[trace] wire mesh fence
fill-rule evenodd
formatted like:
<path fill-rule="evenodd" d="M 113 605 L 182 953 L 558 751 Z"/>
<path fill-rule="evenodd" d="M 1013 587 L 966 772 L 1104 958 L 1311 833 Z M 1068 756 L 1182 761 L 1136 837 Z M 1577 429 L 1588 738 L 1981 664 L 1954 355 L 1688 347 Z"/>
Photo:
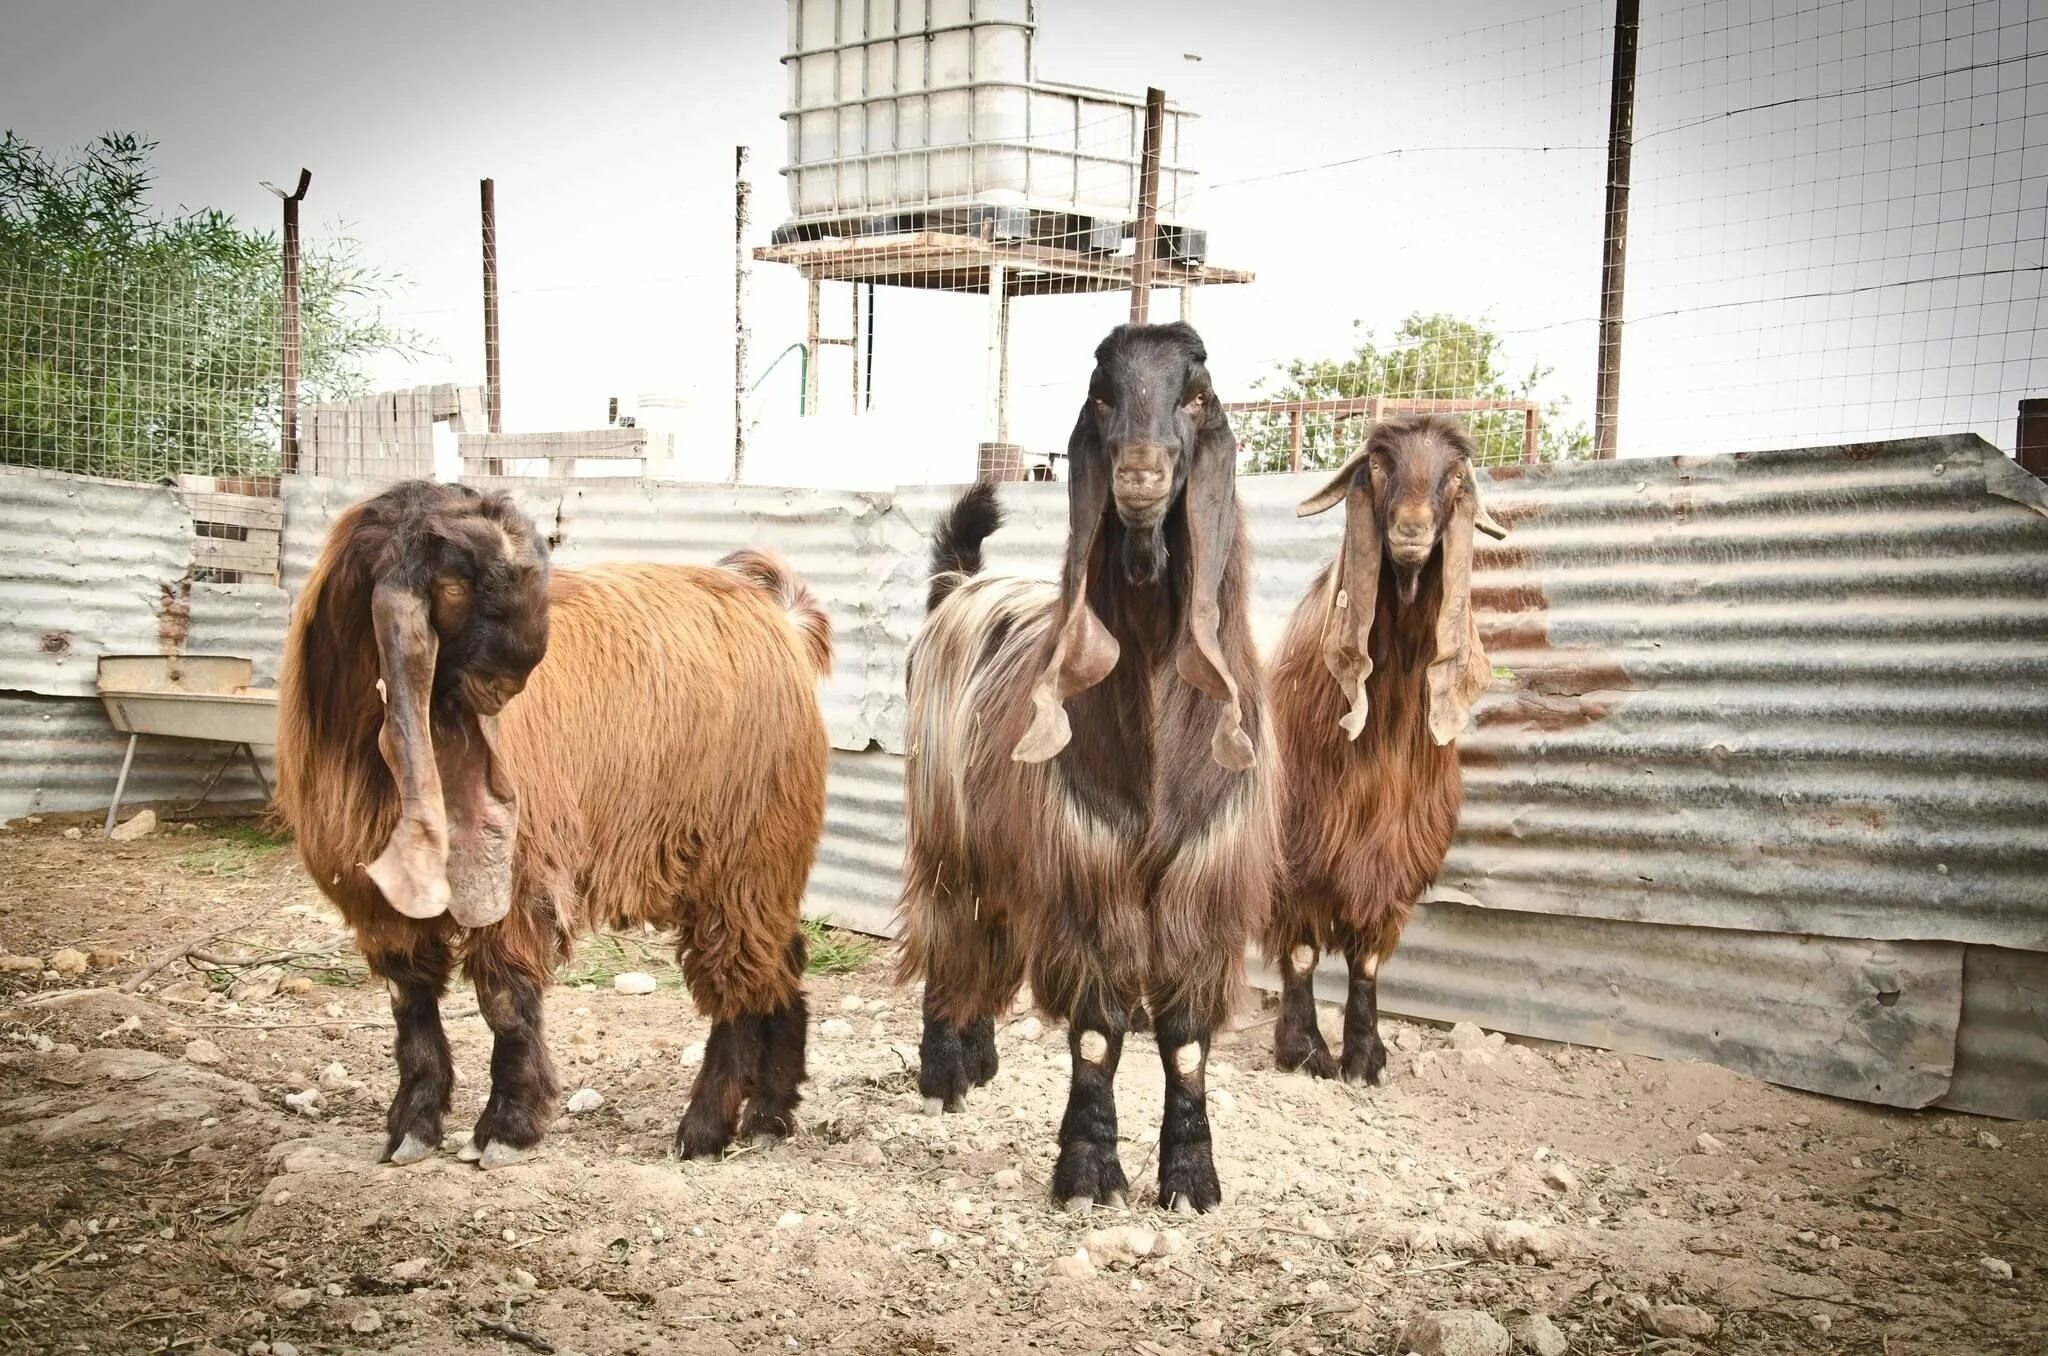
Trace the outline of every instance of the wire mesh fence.
<path fill-rule="evenodd" d="M 1487 464 L 1593 456 L 1601 312 L 1609 283 L 1620 281 L 1618 451 L 1622 456 L 1738 450 L 1969 430 L 2012 450 L 2017 401 L 2048 388 L 2041 283 L 2048 232 L 2048 18 L 2026 0 L 1678 0 L 1646 6 L 1637 31 L 1625 272 L 1603 276 L 1617 6 L 1609 1 L 1320 16 L 1306 47 L 1287 16 L 1190 15 L 1186 42 L 1208 50 L 1157 115 L 1158 165 L 1147 193 L 1145 97 L 1046 80 L 1034 53 L 1040 30 L 1083 23 L 1071 4 L 955 0 L 917 7 L 797 0 L 785 48 L 787 149 L 756 161 L 741 303 L 729 324 L 732 227 L 700 183 L 682 248 L 559 249 L 560 265 L 533 266 L 532 214 L 550 184 L 503 184 L 511 269 L 502 293 L 510 433 L 490 439 L 474 265 L 415 292 L 393 287 L 333 234 L 305 244 L 295 467 L 324 474 L 647 474 L 708 481 L 739 473 L 758 483 L 851 485 L 962 479 L 980 467 L 1056 476 L 1094 347 L 1149 276 L 1147 318 L 1197 323 L 1251 472 L 1332 465 L 1383 415 L 1428 408 L 1465 419 Z M 280 258 L 276 235 L 210 214 L 150 218 L 135 146 L 112 140 L 67 164 L 8 140 L 0 226 L 0 462 L 132 479 L 264 477 L 286 470 Z M 747 332 L 752 355 L 733 377 L 732 333 Z M 473 252 L 474 221 L 446 225 Z"/>

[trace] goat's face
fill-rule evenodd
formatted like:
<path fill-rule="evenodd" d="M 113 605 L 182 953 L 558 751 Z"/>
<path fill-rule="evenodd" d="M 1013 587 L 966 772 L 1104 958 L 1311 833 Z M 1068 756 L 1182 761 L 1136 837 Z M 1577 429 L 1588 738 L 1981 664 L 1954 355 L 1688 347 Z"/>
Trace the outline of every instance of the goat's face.
<path fill-rule="evenodd" d="M 1387 562 L 1393 571 L 1401 604 L 1414 603 L 1424 570 L 1438 550 L 1446 527 L 1462 495 L 1476 492 L 1471 483 L 1472 448 L 1463 430 L 1449 420 L 1435 419 L 1380 424 L 1367 441 L 1364 473 L 1371 478 L 1372 504 Z"/>
<path fill-rule="evenodd" d="M 1128 532 L 1124 566 L 1131 581 L 1145 584 L 1157 578 L 1164 563 L 1163 522 L 1175 502 L 1185 492 L 1197 439 L 1210 418 L 1214 398 L 1199 337 L 1185 325 L 1119 328 L 1098 348 L 1083 422 L 1093 425 L 1095 455 L 1106 459 L 1113 507 Z"/>
<path fill-rule="evenodd" d="M 416 481 L 398 485 L 366 504 L 352 527 L 370 561 L 370 604 L 385 714 L 378 744 L 395 784 L 401 808 L 392 836 L 368 873 L 392 907 L 410 917 L 433 917 L 446 910 L 467 927 L 493 923 L 509 909 L 517 800 L 496 751 L 496 715 L 520 692 L 548 646 L 548 551 L 529 520 L 504 496 Z"/>

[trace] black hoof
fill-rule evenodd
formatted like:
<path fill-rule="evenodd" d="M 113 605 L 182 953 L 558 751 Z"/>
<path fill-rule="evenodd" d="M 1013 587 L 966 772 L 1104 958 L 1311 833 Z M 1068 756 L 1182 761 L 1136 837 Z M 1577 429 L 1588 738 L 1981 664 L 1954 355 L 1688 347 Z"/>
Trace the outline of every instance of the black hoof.
<path fill-rule="evenodd" d="M 1387 1051 L 1383 1041 L 1376 1036 L 1362 1044 L 1354 1041 L 1345 1048 L 1340 1070 L 1343 1081 L 1350 1084 L 1384 1085 L 1386 1081 Z"/>
<path fill-rule="evenodd" d="M 985 1017 L 972 1023 L 962 1031 L 960 1039 L 962 1059 L 962 1070 L 967 1081 L 974 1087 L 986 1086 L 998 1072 L 999 1061 L 995 1040 L 993 1019 Z"/>
<path fill-rule="evenodd" d="M 1162 1145 L 1160 1175 L 1160 1204 L 1163 1209 L 1178 1212 L 1206 1213 L 1220 1207 L 1222 1197 L 1209 1141 L 1204 1140 L 1185 1144 Z"/>
<path fill-rule="evenodd" d="M 1128 1190 L 1127 1180 L 1119 1162 L 1114 1145 L 1076 1139 L 1063 1146 L 1052 1175 L 1052 1196 L 1055 1204 L 1071 1210 L 1083 1210 L 1094 1205 L 1121 1204 Z"/>

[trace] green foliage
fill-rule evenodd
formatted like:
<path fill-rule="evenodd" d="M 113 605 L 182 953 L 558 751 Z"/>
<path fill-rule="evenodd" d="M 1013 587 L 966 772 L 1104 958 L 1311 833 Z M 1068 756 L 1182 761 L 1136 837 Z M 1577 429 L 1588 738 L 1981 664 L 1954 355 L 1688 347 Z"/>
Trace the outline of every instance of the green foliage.
<path fill-rule="evenodd" d="M 250 230 L 214 209 L 162 217 L 148 205 L 153 144 L 130 134 L 105 134 L 68 162 L 60 162 L 8 132 L 0 141 L 0 462 L 138 480 L 179 473 L 229 474 L 275 471 L 282 368 L 281 314 L 282 266 L 277 236 Z M 308 403 L 364 393 L 364 361 L 376 353 L 412 347 L 366 305 L 381 293 L 382 279 L 358 262 L 354 242 L 341 240 L 303 247 L 301 274 L 301 400 Z"/>
<path fill-rule="evenodd" d="M 852 972 L 864 966 L 875 952 L 875 942 L 854 933 L 831 928 L 816 918 L 805 917 L 800 924 L 808 951 L 807 973 L 814 975 L 832 975 Z"/>
<path fill-rule="evenodd" d="M 1387 397 L 1391 399 L 1448 398 L 1475 400 L 1530 400 L 1549 371 L 1538 366 L 1516 381 L 1503 370 L 1500 337 L 1481 324 L 1442 314 L 1417 314 L 1405 319 L 1389 343 L 1382 347 L 1367 330 L 1352 354 L 1342 360 L 1292 360 L 1284 366 L 1277 389 L 1262 381 L 1254 386 L 1253 399 L 1299 401 Z M 1233 416 L 1246 472 L 1268 472 L 1288 470 L 1291 434 L 1288 416 L 1267 414 Z M 1524 416 L 1521 411 L 1487 411 L 1465 414 L 1481 465 L 1520 462 L 1523 454 Z M 1365 432 L 1362 419 L 1312 415 L 1304 417 L 1303 468 L 1332 468 L 1354 449 Z M 1562 401 L 1545 404 L 1540 430 L 1540 457 L 1550 461 L 1582 459 L 1591 454 L 1591 439 L 1584 425 L 1562 426 Z"/>

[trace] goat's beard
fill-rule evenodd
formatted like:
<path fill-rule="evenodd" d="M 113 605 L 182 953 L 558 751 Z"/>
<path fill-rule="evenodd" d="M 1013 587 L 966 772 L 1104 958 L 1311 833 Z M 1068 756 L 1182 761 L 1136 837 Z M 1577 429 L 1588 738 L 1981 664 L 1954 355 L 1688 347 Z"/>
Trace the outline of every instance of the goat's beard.
<path fill-rule="evenodd" d="M 1413 605 L 1418 597 L 1423 575 L 1427 565 L 1427 560 L 1412 567 L 1395 564 L 1394 571 L 1397 592 L 1400 604 L 1405 607 Z"/>
<path fill-rule="evenodd" d="M 1133 529 L 1126 526 L 1122 541 L 1121 557 L 1125 576 L 1132 585 L 1145 586 L 1156 583 L 1165 572 L 1167 555 L 1163 521 L 1148 528 Z"/>

